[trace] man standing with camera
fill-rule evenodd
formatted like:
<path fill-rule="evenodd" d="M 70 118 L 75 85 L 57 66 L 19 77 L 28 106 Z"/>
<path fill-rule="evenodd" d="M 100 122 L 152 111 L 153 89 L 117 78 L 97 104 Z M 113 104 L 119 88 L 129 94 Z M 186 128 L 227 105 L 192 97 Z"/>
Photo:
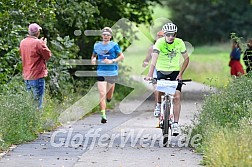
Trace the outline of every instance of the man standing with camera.
<path fill-rule="evenodd" d="M 49 60 L 51 56 L 51 52 L 47 46 L 47 42 L 46 38 L 42 37 L 43 38 L 39 39 L 38 38 L 42 29 L 38 24 L 34 23 L 33 23 L 29 25 L 28 31 L 29 35 L 24 39 L 21 41 L 20 46 L 20 52 L 22 60 L 23 72 L 23 76 L 27 90 L 33 92 L 34 98 L 37 104 L 36 105 L 37 108 L 40 109 L 42 108 L 43 99 L 45 88 L 45 81 L 44 77 L 46 77 L 48 73 L 46 65 L 46 61 L 48 61 Z"/>

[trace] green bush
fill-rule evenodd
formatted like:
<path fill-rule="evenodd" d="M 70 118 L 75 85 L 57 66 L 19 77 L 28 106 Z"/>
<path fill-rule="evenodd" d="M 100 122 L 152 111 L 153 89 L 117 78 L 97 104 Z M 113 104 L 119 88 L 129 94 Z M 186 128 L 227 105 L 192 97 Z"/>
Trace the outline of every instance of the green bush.
<path fill-rule="evenodd" d="M 213 94 L 209 97 L 208 97 L 203 106 L 203 111 L 201 115 L 201 119 L 199 120 L 205 120 L 205 118 L 209 118 L 206 120 L 208 124 L 214 124 L 219 125 L 224 127 L 227 126 L 238 126 L 239 120 L 250 115 L 248 111 L 250 107 L 251 109 L 252 87 L 252 82 L 251 78 L 244 77 L 242 78 L 236 79 L 232 81 L 229 85 L 218 93 L 217 94 Z"/>
<path fill-rule="evenodd" d="M 224 88 L 216 93 L 213 93 L 205 99 L 202 109 L 201 113 L 198 115 L 196 120 L 194 121 L 194 125 L 192 133 L 193 135 L 200 134 L 202 135 L 202 139 L 199 145 L 198 150 L 204 153 L 204 163 L 210 166 L 225 166 L 229 166 L 233 163 L 231 166 L 251 166 L 246 164 L 251 163 L 251 153 L 252 151 L 249 145 L 251 138 L 252 101 L 252 75 L 248 74 L 239 78 L 235 78 Z M 243 155 L 242 149 L 246 154 L 247 155 Z"/>

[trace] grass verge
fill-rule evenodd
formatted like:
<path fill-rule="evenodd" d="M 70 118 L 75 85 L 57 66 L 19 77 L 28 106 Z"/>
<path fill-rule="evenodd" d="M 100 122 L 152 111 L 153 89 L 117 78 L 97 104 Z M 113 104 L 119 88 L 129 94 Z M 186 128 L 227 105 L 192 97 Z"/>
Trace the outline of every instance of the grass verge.
<path fill-rule="evenodd" d="M 208 166 L 214 167 L 221 166 L 236 166 L 243 167 L 252 165 L 252 149 L 251 145 L 252 133 L 251 134 L 252 128 L 252 74 L 234 79 L 224 88 L 206 98 L 201 112 L 194 123 L 193 132 L 193 136 L 197 134 L 202 135 L 202 140 L 197 148 L 198 151 L 204 153 L 204 158 L 203 163 Z"/>

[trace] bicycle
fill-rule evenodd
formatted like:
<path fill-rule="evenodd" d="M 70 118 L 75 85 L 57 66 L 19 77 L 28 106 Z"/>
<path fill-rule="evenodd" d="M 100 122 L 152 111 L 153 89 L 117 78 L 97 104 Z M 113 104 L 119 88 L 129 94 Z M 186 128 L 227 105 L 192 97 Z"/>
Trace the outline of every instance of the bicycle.
<path fill-rule="evenodd" d="M 156 89 L 157 91 L 165 93 L 162 97 L 161 95 L 161 112 L 159 116 L 160 124 L 160 128 L 162 129 L 163 137 L 163 146 L 166 147 L 167 147 L 168 143 L 169 131 L 169 127 L 172 135 L 172 130 L 171 126 L 173 122 L 173 100 L 176 89 L 179 83 L 180 83 L 184 85 L 186 84 L 183 82 L 190 82 L 191 80 L 192 79 L 187 79 L 185 80 L 178 80 L 174 81 L 168 80 L 152 80 L 151 83 L 157 82 L 157 86 Z"/>

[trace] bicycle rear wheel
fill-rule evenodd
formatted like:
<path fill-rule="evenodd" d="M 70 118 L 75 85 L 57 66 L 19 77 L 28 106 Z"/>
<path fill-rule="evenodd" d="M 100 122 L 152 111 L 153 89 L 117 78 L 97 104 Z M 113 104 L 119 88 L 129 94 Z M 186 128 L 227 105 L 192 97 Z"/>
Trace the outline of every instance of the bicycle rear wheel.
<path fill-rule="evenodd" d="M 168 146 L 168 142 L 169 130 L 169 122 L 170 108 L 170 104 L 169 100 L 166 99 L 164 109 L 164 113 L 163 128 L 163 146 L 166 147 Z"/>

